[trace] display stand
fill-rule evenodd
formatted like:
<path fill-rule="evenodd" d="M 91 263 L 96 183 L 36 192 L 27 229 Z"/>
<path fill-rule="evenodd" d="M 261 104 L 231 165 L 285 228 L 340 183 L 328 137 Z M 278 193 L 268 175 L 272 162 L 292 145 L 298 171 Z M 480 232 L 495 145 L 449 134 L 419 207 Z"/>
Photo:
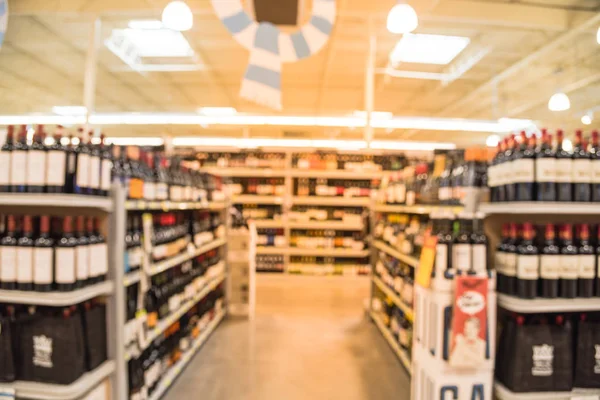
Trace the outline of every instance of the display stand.
<path fill-rule="evenodd" d="M 230 273 L 229 296 L 229 313 L 233 316 L 245 316 L 251 320 L 254 319 L 255 309 L 256 264 L 255 260 L 256 254 L 256 227 L 254 223 L 250 223 L 248 227 L 242 226 L 229 229 L 228 242 L 229 243 L 227 256 Z"/>

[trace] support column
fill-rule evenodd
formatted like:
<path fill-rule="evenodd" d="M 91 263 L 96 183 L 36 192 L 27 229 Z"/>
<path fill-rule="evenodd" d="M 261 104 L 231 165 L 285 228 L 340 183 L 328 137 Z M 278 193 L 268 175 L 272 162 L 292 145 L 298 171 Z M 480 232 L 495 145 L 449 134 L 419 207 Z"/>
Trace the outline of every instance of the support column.
<path fill-rule="evenodd" d="M 366 59 L 365 86 L 364 98 L 365 102 L 366 122 L 364 137 L 367 144 L 367 148 L 370 148 L 374 134 L 372 124 L 372 114 L 374 110 L 375 80 L 376 54 L 376 43 L 377 39 L 374 30 L 373 18 L 371 16 L 368 21 L 369 31 L 368 53 Z"/>
<path fill-rule="evenodd" d="M 96 18 L 90 23 L 91 27 L 88 50 L 86 56 L 84 79 L 84 84 L 83 105 L 87 108 L 85 121 L 86 129 L 89 128 L 89 123 L 90 115 L 94 112 L 95 106 L 96 79 L 98 52 L 101 41 L 101 23 L 100 18 Z"/>

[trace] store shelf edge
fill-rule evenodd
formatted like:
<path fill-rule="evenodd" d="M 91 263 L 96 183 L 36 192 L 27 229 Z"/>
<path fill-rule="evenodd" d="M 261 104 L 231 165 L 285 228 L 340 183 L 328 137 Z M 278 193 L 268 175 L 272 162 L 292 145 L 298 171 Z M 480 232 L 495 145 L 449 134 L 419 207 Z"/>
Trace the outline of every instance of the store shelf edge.
<path fill-rule="evenodd" d="M 563 298 L 551 299 L 544 299 L 540 298 L 534 299 L 525 299 L 498 293 L 498 305 L 506 310 L 525 313 L 569 312 L 590 311 L 600 311 L 600 298 L 595 297 L 589 298 L 581 298 L 567 299 Z"/>
<path fill-rule="evenodd" d="M 499 400 L 570 400 L 578 398 L 585 399 L 587 396 L 600 395 L 600 389 L 583 389 L 575 388 L 569 392 L 528 392 L 520 393 L 512 392 L 503 385 L 496 381 L 494 385 L 496 396 Z"/>
<path fill-rule="evenodd" d="M 164 261 L 154 264 L 150 268 L 149 275 L 153 275 L 152 276 L 165 271 L 173 267 L 189 260 L 213 249 L 221 246 L 225 244 L 226 242 L 224 238 L 218 238 L 196 249 L 195 249 L 193 253 L 183 253 L 176 256 L 170 258 Z"/>
<path fill-rule="evenodd" d="M 57 306 L 55 307 L 74 305 L 101 295 L 107 295 L 113 293 L 114 284 L 111 280 L 100 283 L 69 292 L 46 292 L 24 291 L 0 290 L 0 302 L 5 303 L 25 304 L 34 305 Z"/>
<path fill-rule="evenodd" d="M 399 307 L 405 314 L 409 321 L 413 322 L 413 312 L 412 308 L 403 302 L 400 298 L 397 293 L 396 293 L 390 288 L 378 277 L 374 275 L 373 280 L 378 287 L 389 297 L 391 298 L 395 305 Z"/>
<path fill-rule="evenodd" d="M 151 210 L 190 210 L 213 209 L 217 209 L 219 208 L 214 208 L 217 203 L 199 202 L 183 202 L 161 201 L 133 200 L 129 200 L 125 202 L 127 210 L 136 210 L 140 211 Z M 225 203 L 219 203 L 220 205 Z"/>
<path fill-rule="evenodd" d="M 412 267 L 416 268 L 419 264 L 419 260 L 411 256 L 403 254 L 393 248 L 380 240 L 373 240 L 373 244 L 376 248 L 397 259 L 407 264 Z"/>
<path fill-rule="evenodd" d="M 62 208 L 66 207 L 73 208 L 101 209 L 107 211 L 111 211 L 113 207 L 113 203 L 111 197 L 92 196 L 69 194 L 54 194 L 44 193 L 40 194 L 32 193 L 2 193 L 0 196 L 0 205 L 5 206 L 32 207 L 53 207 Z"/>
<path fill-rule="evenodd" d="M 397 205 L 377 204 L 373 207 L 373 211 L 377 212 L 386 213 L 399 213 L 418 214 L 427 215 L 434 211 L 441 210 L 448 210 L 454 212 L 455 214 L 460 212 L 464 208 L 460 206 L 438 205 L 414 205 L 416 206 Z"/>
<path fill-rule="evenodd" d="M 398 343 L 396 342 L 391 333 L 383 323 L 379 317 L 371 310 L 370 315 L 371 317 L 382 334 L 390 346 L 394 351 L 409 374 L 412 375 L 411 365 L 410 360 L 405 351 L 401 349 Z"/>
<path fill-rule="evenodd" d="M 487 215 L 502 214 L 525 214 L 529 215 L 534 214 L 581 215 L 591 215 L 600 214 L 600 204 L 596 203 L 568 202 L 508 202 L 506 203 L 486 203 L 480 205 L 480 211 Z"/>

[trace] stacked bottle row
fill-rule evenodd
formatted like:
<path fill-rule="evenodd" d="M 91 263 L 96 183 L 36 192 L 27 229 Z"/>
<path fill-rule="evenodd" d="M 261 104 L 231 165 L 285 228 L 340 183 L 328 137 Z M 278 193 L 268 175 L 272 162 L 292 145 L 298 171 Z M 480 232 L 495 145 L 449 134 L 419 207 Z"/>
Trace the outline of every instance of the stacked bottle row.
<path fill-rule="evenodd" d="M 529 137 L 522 131 L 519 141 L 513 134 L 499 143 L 496 155 L 492 161 L 488 171 L 492 202 L 521 201 L 600 202 L 600 148 L 598 131 L 591 132 L 591 141 L 583 136 L 582 131 L 576 131 L 573 151 L 566 144 L 563 130 L 556 131 L 556 145 L 553 145 L 552 136 L 543 128 L 541 135 L 541 143 L 537 144 L 537 138 L 534 134 Z"/>
<path fill-rule="evenodd" d="M 410 360 L 412 352 L 412 344 L 413 328 L 411 323 L 402 309 L 398 308 L 393 301 L 382 293 L 378 293 L 378 295 L 372 299 L 372 308 L 390 332 L 396 341 L 405 352 L 406 355 Z"/>
<path fill-rule="evenodd" d="M 272 247 L 286 247 L 287 245 L 285 237 L 284 229 L 280 229 L 259 228 L 257 231 L 257 246 Z"/>
<path fill-rule="evenodd" d="M 106 241 L 102 233 L 101 222 L 99 218 L 73 217 L 69 216 L 63 217 L 20 215 L 12 214 L 0 219 L 0 288 L 6 290 L 16 290 L 46 292 L 55 291 L 70 291 L 103 281 L 108 273 L 108 254 Z"/>
<path fill-rule="evenodd" d="M 247 204 L 242 205 L 235 205 L 236 209 L 241 212 L 244 218 L 248 220 L 250 219 L 257 220 L 275 220 L 281 218 L 281 206 L 277 205 L 275 206 L 267 205 Z"/>
<path fill-rule="evenodd" d="M 414 268 L 391 256 L 383 252 L 379 252 L 378 260 L 375 266 L 375 273 L 388 287 L 394 291 L 407 306 L 412 307 L 414 290 Z"/>
<path fill-rule="evenodd" d="M 374 232 L 375 238 L 382 240 L 395 249 L 404 254 L 415 257 L 419 257 L 427 228 L 428 217 L 414 215 L 410 216 L 406 214 L 380 214 L 376 222 Z"/>
<path fill-rule="evenodd" d="M 300 256 L 291 256 L 288 271 L 290 273 L 312 275 L 328 275 L 351 276 L 368 275 L 370 272 L 369 260 L 366 258 L 347 258 Z"/>
<path fill-rule="evenodd" d="M 254 152 L 242 151 L 235 153 L 224 153 L 220 152 L 200 153 L 196 153 L 196 159 L 201 160 L 204 167 L 235 168 L 259 168 L 284 169 L 286 165 L 285 153 L 274 153 Z"/>
<path fill-rule="evenodd" d="M 252 195 L 275 196 L 281 196 L 285 195 L 286 188 L 283 178 L 232 178 L 227 184 L 226 186 L 230 195 L 234 196 L 237 195 Z"/>
<path fill-rule="evenodd" d="M 295 230 L 291 233 L 290 242 L 291 247 L 311 249 L 327 249 L 342 248 L 356 250 L 363 250 L 365 247 L 365 234 L 361 232 L 326 230 L 319 229 L 317 230 Z"/>
<path fill-rule="evenodd" d="M 339 221 L 351 224 L 357 224 L 363 221 L 365 210 L 360 207 L 332 207 L 322 206 L 318 207 L 312 206 L 300 206 L 294 205 L 291 211 L 288 212 L 289 219 L 293 221 Z"/>
<path fill-rule="evenodd" d="M 370 155 L 350 154 L 324 153 L 301 153 L 294 155 L 292 160 L 293 168 L 308 170 L 346 170 L 358 172 L 379 171 L 383 167 L 377 162 L 382 160 Z"/>
<path fill-rule="evenodd" d="M 587 224 L 574 225 L 570 224 L 547 224 L 543 226 L 534 226 L 531 222 L 520 225 L 513 223 L 503 225 L 502 239 L 496 250 L 495 261 L 498 278 L 498 292 L 527 299 L 539 297 L 546 298 L 570 298 L 600 296 L 600 280 L 598 259 L 600 255 L 600 225 L 597 229 L 598 235 L 592 235 L 592 227 Z"/>
<path fill-rule="evenodd" d="M 262 255 L 260 254 L 256 256 L 256 272 L 284 272 L 284 256 L 280 255 Z"/>
<path fill-rule="evenodd" d="M 344 180 L 319 178 L 315 179 L 311 178 L 297 178 L 294 183 L 294 194 L 297 196 L 316 196 L 357 198 L 355 197 L 368 197 L 371 195 L 372 185 L 371 181 L 364 180 Z"/>

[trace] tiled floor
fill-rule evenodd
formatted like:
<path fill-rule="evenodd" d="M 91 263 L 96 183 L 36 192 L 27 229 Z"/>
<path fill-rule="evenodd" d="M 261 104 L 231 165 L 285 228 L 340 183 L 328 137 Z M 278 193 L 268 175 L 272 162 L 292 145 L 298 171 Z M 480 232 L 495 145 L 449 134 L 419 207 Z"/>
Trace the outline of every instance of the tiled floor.
<path fill-rule="evenodd" d="M 368 279 L 357 279 L 291 276 L 270 276 L 260 275 L 257 284 L 257 307 L 255 320 L 251 322 L 241 319 L 228 318 L 215 332 L 164 398 L 168 400 L 197 399 L 208 400 L 363 400 L 367 399 L 388 400 L 409 400 L 410 382 L 407 374 L 375 327 L 364 315 L 363 303 L 369 292 Z"/>

